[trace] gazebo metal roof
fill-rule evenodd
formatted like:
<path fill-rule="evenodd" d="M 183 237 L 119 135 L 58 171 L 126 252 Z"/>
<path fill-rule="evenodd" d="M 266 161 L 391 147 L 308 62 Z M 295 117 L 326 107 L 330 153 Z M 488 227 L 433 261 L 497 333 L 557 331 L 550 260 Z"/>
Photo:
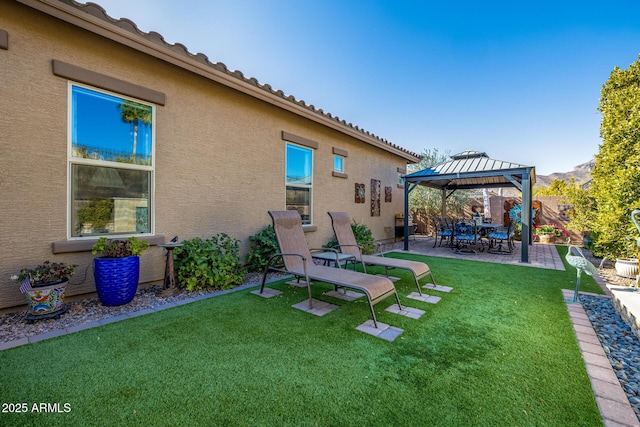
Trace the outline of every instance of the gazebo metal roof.
<path fill-rule="evenodd" d="M 412 173 L 405 176 L 405 181 L 413 182 L 430 187 L 440 189 L 445 188 L 450 190 L 461 189 L 507 187 L 520 187 L 522 183 L 522 177 L 527 171 L 532 184 L 535 183 L 535 167 L 505 161 L 492 159 L 484 152 L 470 150 L 451 156 L 451 160 L 433 167 Z"/>
<path fill-rule="evenodd" d="M 492 159 L 484 152 L 468 150 L 452 156 L 450 160 L 434 167 L 411 173 L 404 176 L 405 188 L 405 250 L 408 250 L 408 202 L 409 194 L 418 184 L 442 190 L 443 215 L 447 194 L 459 189 L 515 187 L 521 191 L 523 208 L 522 219 L 522 239 L 521 262 L 528 262 L 528 246 L 532 238 L 531 219 L 532 186 L 535 182 L 535 167 L 505 161 Z"/>

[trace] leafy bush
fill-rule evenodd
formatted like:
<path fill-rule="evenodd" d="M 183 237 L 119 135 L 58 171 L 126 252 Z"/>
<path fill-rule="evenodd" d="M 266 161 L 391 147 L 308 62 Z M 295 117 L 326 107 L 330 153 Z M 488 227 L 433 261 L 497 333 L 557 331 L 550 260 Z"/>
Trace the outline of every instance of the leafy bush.
<path fill-rule="evenodd" d="M 139 256 L 150 247 L 148 241 L 139 239 L 134 236 L 132 236 L 126 239 L 108 239 L 105 237 L 100 237 L 96 243 L 92 246 L 92 255 L 100 254 L 100 256 L 108 258 L 121 258 L 131 256 Z"/>
<path fill-rule="evenodd" d="M 250 237 L 249 237 L 251 249 L 247 256 L 248 267 L 250 271 L 262 271 L 266 267 L 267 263 L 272 256 L 279 252 L 279 246 L 277 242 L 275 233 L 273 226 L 269 225 L 260 232 Z"/>
<path fill-rule="evenodd" d="M 174 249 L 175 267 L 179 286 L 191 291 L 204 288 L 223 289 L 230 289 L 242 283 L 244 279 L 239 258 L 239 241 L 223 233 L 204 240 L 199 237 L 182 242 L 183 246 Z"/>
<path fill-rule="evenodd" d="M 351 225 L 351 227 L 355 238 L 357 243 L 361 248 L 362 254 L 374 254 L 374 239 L 371 230 L 364 224 L 358 224 L 354 219 Z M 338 246 L 337 240 L 334 236 L 324 247 L 330 248 L 334 248 Z"/>
<path fill-rule="evenodd" d="M 76 211 L 77 225 L 80 228 L 84 224 L 92 224 L 92 229 L 104 229 L 111 220 L 112 212 L 114 207 L 114 203 L 113 199 L 104 199 L 95 198 Z"/>

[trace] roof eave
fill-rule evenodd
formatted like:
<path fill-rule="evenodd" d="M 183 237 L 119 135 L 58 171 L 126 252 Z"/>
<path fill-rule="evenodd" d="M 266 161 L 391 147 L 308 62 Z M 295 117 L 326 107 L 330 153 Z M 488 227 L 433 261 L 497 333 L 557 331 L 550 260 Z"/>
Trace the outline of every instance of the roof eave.
<path fill-rule="evenodd" d="M 235 77 L 226 72 L 214 69 L 214 64 L 210 63 L 205 55 L 201 54 L 194 55 L 187 51 L 183 46 L 178 44 L 172 45 L 173 49 L 166 45 L 160 44 L 77 8 L 60 0 L 17 0 L 19 2 L 56 18 L 164 61 L 258 99 L 330 128 L 402 158 L 409 163 L 418 163 L 422 157 L 387 142 L 367 132 L 333 116 L 328 117 L 321 113 L 322 110 L 312 110 L 302 101 L 297 101 L 292 97 L 284 97 L 283 92 L 278 95 L 258 86 L 257 80 L 253 79 L 244 80 L 242 75 Z M 151 37 L 158 33 L 149 33 Z M 157 34 L 159 41 L 163 37 Z"/>

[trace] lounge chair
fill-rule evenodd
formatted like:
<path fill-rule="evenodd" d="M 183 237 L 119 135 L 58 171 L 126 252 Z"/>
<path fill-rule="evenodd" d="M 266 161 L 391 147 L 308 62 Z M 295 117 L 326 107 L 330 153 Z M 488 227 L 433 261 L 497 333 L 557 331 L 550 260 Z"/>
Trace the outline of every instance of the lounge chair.
<path fill-rule="evenodd" d="M 393 268 L 404 269 L 412 272 L 418 290 L 418 294 L 422 296 L 419 280 L 429 275 L 433 284 L 430 288 L 436 289 L 437 287 L 429 266 L 426 263 L 392 258 L 387 258 L 380 256 L 365 255 L 361 253 L 361 249 L 357 243 L 351 227 L 351 221 L 347 212 L 327 212 L 331 218 L 333 230 L 337 239 L 340 251 L 354 256 L 357 262 L 362 263 L 363 270 L 366 274 L 366 266 L 370 265 L 385 266 L 388 278 L 388 269 Z"/>
<path fill-rule="evenodd" d="M 309 302 L 309 309 L 313 308 L 311 281 L 325 282 L 340 287 L 357 290 L 365 294 L 368 300 L 374 326 L 378 328 L 373 305 L 393 295 L 400 310 L 403 309 L 394 285 L 388 278 L 370 275 L 345 269 L 318 265 L 314 264 L 310 251 L 305 238 L 299 213 L 293 209 L 286 211 L 270 211 L 276 236 L 281 252 L 273 256 L 265 269 L 260 293 L 263 292 L 268 271 L 273 270 L 280 271 L 294 275 L 298 279 L 304 279 L 308 288 Z M 272 262 L 281 259 L 285 267 L 272 266 Z M 337 266 L 339 266 L 338 258 L 336 258 Z"/>

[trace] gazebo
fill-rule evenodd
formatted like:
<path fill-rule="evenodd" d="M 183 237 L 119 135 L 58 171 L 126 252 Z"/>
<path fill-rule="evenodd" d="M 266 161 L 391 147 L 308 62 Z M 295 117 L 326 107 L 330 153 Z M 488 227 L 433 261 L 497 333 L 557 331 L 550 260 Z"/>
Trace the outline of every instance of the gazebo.
<path fill-rule="evenodd" d="M 409 194 L 417 185 L 421 185 L 442 190 L 442 214 L 446 216 L 446 200 L 455 190 L 464 189 L 514 187 L 522 192 L 522 233 L 521 262 L 528 263 L 529 246 L 532 241 L 532 188 L 535 181 L 535 167 L 492 159 L 486 153 L 477 151 L 464 151 L 464 152 L 451 156 L 451 160 L 434 167 L 411 173 L 404 176 L 405 203 L 404 208 L 404 249 L 408 251 L 409 223 Z"/>

